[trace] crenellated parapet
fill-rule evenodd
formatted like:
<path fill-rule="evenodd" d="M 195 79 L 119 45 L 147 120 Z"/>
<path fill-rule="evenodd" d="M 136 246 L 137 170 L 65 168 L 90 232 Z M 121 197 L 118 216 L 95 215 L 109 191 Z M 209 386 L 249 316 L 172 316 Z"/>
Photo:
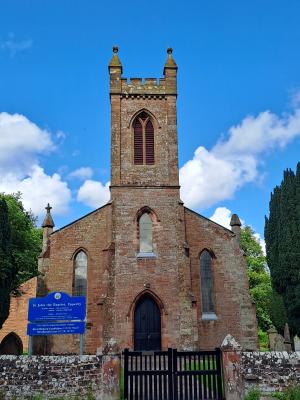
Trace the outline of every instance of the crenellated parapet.
<path fill-rule="evenodd" d="M 118 55 L 118 48 L 113 46 L 113 56 L 109 65 L 110 81 L 110 94 L 128 98 L 128 97 L 157 98 L 163 98 L 167 95 L 177 95 L 177 66 L 172 56 L 172 48 L 167 49 L 168 57 L 164 67 L 164 77 L 160 78 L 126 78 L 122 77 L 122 65 Z"/>
<path fill-rule="evenodd" d="M 166 93 L 165 78 L 158 79 L 154 78 L 144 78 L 146 79 L 138 78 L 132 78 L 128 79 L 123 77 L 121 80 L 121 91 L 122 97 L 136 96 L 140 96 L 145 98 L 149 96 L 154 97 L 152 96 L 157 96 L 162 98 Z"/>

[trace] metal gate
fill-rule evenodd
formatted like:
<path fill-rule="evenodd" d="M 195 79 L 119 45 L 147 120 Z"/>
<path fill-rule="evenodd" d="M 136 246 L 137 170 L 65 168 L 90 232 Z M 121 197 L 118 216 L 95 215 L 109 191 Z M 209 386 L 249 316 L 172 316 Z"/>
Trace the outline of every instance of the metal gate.
<path fill-rule="evenodd" d="M 175 349 L 168 349 L 168 351 L 140 352 L 124 349 L 124 400 L 223 400 L 223 394 L 221 364 L 221 354 L 219 349 L 212 351 L 186 351 L 182 352 Z"/>

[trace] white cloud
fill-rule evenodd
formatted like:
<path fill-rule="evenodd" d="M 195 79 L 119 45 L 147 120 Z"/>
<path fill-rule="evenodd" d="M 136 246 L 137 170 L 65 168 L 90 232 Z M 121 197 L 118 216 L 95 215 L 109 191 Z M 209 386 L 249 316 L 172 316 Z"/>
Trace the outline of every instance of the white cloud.
<path fill-rule="evenodd" d="M 66 139 L 66 134 L 62 131 L 57 131 L 56 134 L 56 138 L 62 142 Z"/>
<path fill-rule="evenodd" d="M 71 193 L 66 182 L 63 182 L 59 174 L 47 175 L 43 169 L 39 164 L 39 157 L 54 150 L 55 146 L 52 140 L 50 132 L 42 129 L 22 115 L 18 114 L 10 114 L 3 112 L 0 115 L 0 192 L 11 193 L 19 191 L 22 193 L 22 200 L 25 208 L 32 210 L 34 214 L 41 216 L 45 213 L 44 207 L 49 201 L 54 209 L 56 214 L 63 214 L 67 212 L 68 206 L 71 199 Z"/>
<path fill-rule="evenodd" d="M 71 172 L 69 175 L 70 178 L 76 178 L 82 180 L 90 179 L 92 177 L 93 173 L 93 172 L 92 168 L 88 167 L 81 167 Z"/>
<path fill-rule="evenodd" d="M 247 183 L 252 182 L 258 179 L 258 168 L 261 163 L 261 155 L 277 147 L 283 148 L 296 137 L 300 137 L 300 108 L 296 108 L 292 113 L 279 116 L 268 111 L 260 113 L 257 117 L 247 116 L 239 125 L 230 127 L 226 138 L 221 138 L 212 149 L 208 150 L 201 146 L 197 148 L 192 159 L 185 163 L 180 170 L 181 197 L 188 206 L 203 208 L 208 207 L 220 201 L 231 198 L 238 189 Z"/>
<path fill-rule="evenodd" d="M 42 215 L 46 212 L 44 209 L 48 202 L 49 202 L 55 211 L 55 214 L 65 214 L 68 209 L 68 205 L 71 199 L 71 192 L 67 185 L 67 183 L 62 181 L 60 175 L 56 173 L 52 175 L 47 175 L 41 167 L 37 165 L 34 165 L 29 175 L 23 179 L 19 179 L 13 174 L 7 174 L 0 178 L 0 192 L 10 193 L 14 193 L 18 191 L 22 192 L 22 201 L 24 206 L 27 210 L 31 209 L 35 215 Z"/>
<path fill-rule="evenodd" d="M 48 153 L 55 148 L 51 138 L 50 132 L 42 129 L 22 115 L 18 114 L 9 114 L 5 112 L 0 112 L 0 175 L 7 171 L 12 172 L 18 175 L 23 175 L 28 173 L 33 165 L 37 163 L 38 156 L 42 154 Z"/>
<path fill-rule="evenodd" d="M 214 212 L 214 214 L 209 218 L 213 221 L 225 227 L 226 228 L 231 230 L 230 222 L 232 214 L 231 210 L 225 207 L 217 207 Z M 255 239 L 257 240 L 260 245 L 262 249 L 264 254 L 266 255 L 266 247 L 265 240 L 261 237 L 260 233 L 255 232 L 254 235 Z M 241 222 L 243 226 L 245 226 L 245 222 L 241 218 Z"/>
<path fill-rule="evenodd" d="M 77 196 L 77 200 L 91 207 L 99 207 L 105 204 L 110 198 L 110 194 L 109 190 L 110 182 L 107 182 L 104 186 L 101 182 L 93 180 L 86 180 L 80 188 L 79 188 Z"/>
<path fill-rule="evenodd" d="M 300 104 L 300 91 L 298 87 L 297 89 L 293 89 L 291 92 L 291 106 L 294 108 L 299 108 Z"/>
<path fill-rule="evenodd" d="M 8 51 L 11 57 L 12 57 L 18 52 L 26 50 L 30 48 L 31 48 L 33 43 L 31 39 L 23 40 L 19 41 L 15 40 L 15 36 L 12 32 L 7 40 L 1 40 L 0 43 L 0 49 L 4 51 Z"/>
<path fill-rule="evenodd" d="M 255 234 L 254 232 L 254 236 L 260 245 L 264 254 L 265 256 L 266 254 L 266 243 L 264 239 L 262 238 L 260 234 L 256 232 Z"/>
<path fill-rule="evenodd" d="M 232 213 L 230 212 L 232 211 L 225 207 L 219 207 L 215 209 L 214 214 L 209 218 L 213 221 L 227 228 L 227 229 L 231 229 L 230 222 Z"/>

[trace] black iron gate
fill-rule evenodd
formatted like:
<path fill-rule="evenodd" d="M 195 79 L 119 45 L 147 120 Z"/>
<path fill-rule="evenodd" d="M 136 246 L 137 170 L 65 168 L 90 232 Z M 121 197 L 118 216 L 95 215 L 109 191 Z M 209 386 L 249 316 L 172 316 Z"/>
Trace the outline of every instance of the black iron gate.
<path fill-rule="evenodd" d="M 223 394 L 221 364 L 221 354 L 219 349 L 212 351 L 186 351 L 182 352 L 175 349 L 168 349 L 168 351 L 141 352 L 124 349 L 124 400 L 199 400 L 223 400 Z"/>

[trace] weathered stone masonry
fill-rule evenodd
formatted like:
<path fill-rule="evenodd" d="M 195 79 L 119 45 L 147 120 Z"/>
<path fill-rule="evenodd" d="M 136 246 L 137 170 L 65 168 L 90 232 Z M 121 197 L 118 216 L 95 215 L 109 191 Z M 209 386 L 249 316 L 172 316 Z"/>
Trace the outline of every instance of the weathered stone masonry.
<path fill-rule="evenodd" d="M 291 386 L 300 385 L 300 352 L 277 352 L 274 351 L 270 352 L 243 352 L 241 357 L 242 371 L 244 378 L 246 392 L 253 387 L 258 387 L 262 392 L 267 393 L 277 391 L 281 391 Z"/>
<path fill-rule="evenodd" d="M 262 394 L 268 394 L 274 392 L 280 392 L 292 386 L 299 385 L 300 381 L 300 352 L 277 352 L 273 351 L 267 352 L 255 352 L 243 351 L 241 347 L 230 334 L 224 340 L 221 348 L 222 352 L 225 394 L 226 400 L 242 400 L 247 392 L 251 389 L 259 389 Z"/>
<path fill-rule="evenodd" d="M 31 356 L 0 356 L 0 393 L 5 395 L 5 399 L 29 399 L 34 395 L 42 393 L 44 397 L 48 399 L 66 396 L 67 397 L 78 394 L 84 396 L 91 391 L 98 400 L 115 400 L 119 399 L 120 356 L 107 355 L 105 356 Z"/>

